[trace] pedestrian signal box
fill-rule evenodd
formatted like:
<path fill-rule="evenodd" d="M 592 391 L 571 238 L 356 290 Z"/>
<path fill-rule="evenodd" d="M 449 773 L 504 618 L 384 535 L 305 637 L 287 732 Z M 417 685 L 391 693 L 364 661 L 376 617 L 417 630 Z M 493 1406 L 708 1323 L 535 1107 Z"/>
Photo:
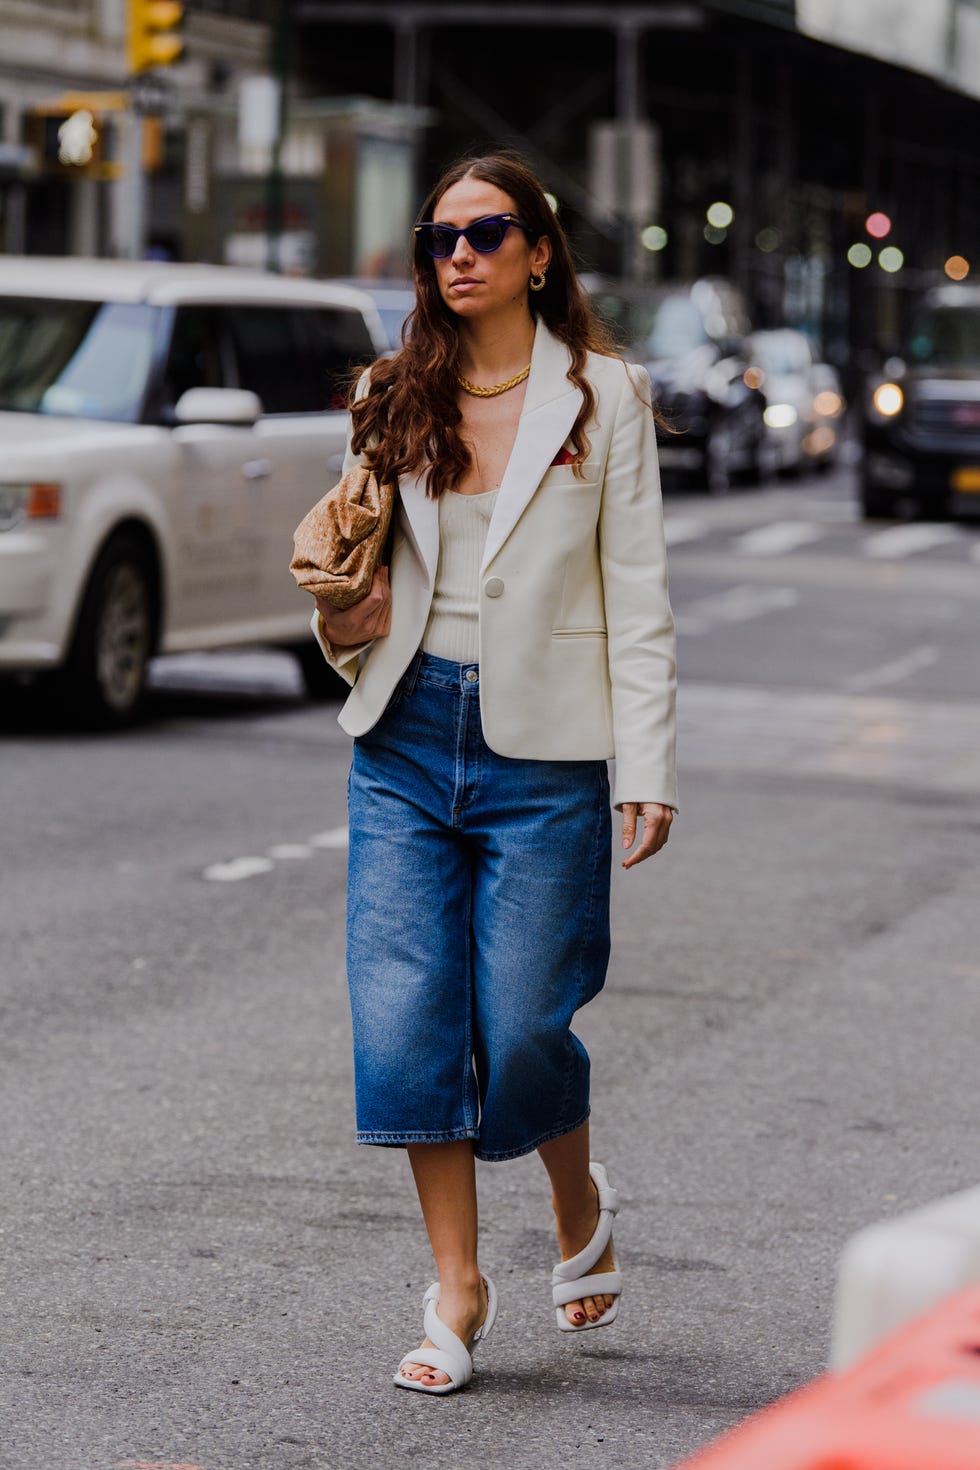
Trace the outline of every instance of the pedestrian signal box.
<path fill-rule="evenodd" d="M 155 68 L 168 66 L 180 60 L 184 50 L 184 41 L 178 30 L 184 18 L 184 5 L 178 0 L 128 0 L 128 69 L 130 75 L 138 75 Z"/>
<path fill-rule="evenodd" d="M 36 159 L 43 171 L 68 176 L 106 177 L 111 167 L 106 161 L 103 118 L 94 110 L 85 107 L 39 106 L 27 118 L 26 141 L 33 147 Z"/>

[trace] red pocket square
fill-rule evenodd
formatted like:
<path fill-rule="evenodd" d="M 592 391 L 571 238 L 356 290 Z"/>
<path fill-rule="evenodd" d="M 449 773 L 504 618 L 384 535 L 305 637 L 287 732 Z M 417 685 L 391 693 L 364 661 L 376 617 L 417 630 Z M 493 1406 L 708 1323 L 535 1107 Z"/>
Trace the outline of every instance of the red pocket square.
<path fill-rule="evenodd" d="M 565 446 L 562 446 L 558 451 L 552 461 L 552 466 L 556 466 L 565 465 L 571 463 L 574 457 L 574 453 Z"/>

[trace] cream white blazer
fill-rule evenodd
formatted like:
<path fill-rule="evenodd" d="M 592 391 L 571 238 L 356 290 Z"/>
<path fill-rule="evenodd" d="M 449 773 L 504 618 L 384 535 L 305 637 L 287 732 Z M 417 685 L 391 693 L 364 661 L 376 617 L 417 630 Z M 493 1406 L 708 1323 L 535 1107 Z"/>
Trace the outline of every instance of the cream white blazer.
<path fill-rule="evenodd" d="M 642 368 L 590 354 L 587 372 L 597 396 L 596 418 L 588 427 L 592 448 L 580 479 L 569 464 L 555 464 L 580 409 L 581 393 L 568 379 L 569 350 L 539 322 L 518 432 L 490 521 L 480 577 L 480 708 L 485 741 L 500 756 L 564 761 L 615 758 L 614 802 L 653 801 L 677 809 L 675 766 L 675 638 L 668 591 L 662 503 L 649 378 Z M 424 475 L 401 483 L 390 569 L 392 616 L 390 635 L 355 649 L 332 649 L 314 612 L 312 629 L 329 664 L 353 687 L 338 720 L 351 736 L 363 735 L 377 722 L 421 642 L 429 615 L 439 554 L 438 504 L 425 495 Z M 344 471 L 359 461 L 348 450 Z"/>

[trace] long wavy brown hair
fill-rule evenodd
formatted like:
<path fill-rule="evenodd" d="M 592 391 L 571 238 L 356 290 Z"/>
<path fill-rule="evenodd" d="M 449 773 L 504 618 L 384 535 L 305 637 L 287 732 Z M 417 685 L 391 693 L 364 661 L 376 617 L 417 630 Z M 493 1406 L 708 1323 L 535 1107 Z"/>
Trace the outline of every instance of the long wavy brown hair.
<path fill-rule="evenodd" d="M 462 416 L 458 403 L 459 321 L 441 297 L 432 260 L 415 236 L 413 268 L 417 304 L 403 328 L 401 351 L 372 365 L 367 393 L 359 399 L 351 398 L 354 452 L 362 455 L 382 483 L 394 483 L 401 474 L 419 474 L 427 465 L 426 493 L 434 498 L 457 485 L 472 462 L 459 430 Z M 572 429 L 573 463 L 581 464 L 591 451 L 587 428 L 596 406 L 595 392 L 585 373 L 588 352 L 619 357 L 610 332 L 594 312 L 577 278 L 567 237 L 538 180 L 519 156 L 503 152 L 460 159 L 441 176 L 421 208 L 419 222 L 431 220 L 440 199 L 450 187 L 468 176 L 493 185 L 511 198 L 515 212 L 529 225 L 529 238 L 535 241 L 546 235 L 552 246 L 545 287 L 528 298 L 531 310 L 572 353 L 567 377 L 582 393 L 582 403 Z"/>

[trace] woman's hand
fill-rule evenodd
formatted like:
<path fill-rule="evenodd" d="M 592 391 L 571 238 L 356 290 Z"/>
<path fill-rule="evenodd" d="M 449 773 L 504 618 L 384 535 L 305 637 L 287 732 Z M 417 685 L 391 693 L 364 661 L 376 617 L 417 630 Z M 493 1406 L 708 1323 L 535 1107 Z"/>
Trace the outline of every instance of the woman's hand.
<path fill-rule="evenodd" d="M 346 610 L 340 611 L 319 597 L 315 604 L 321 616 L 325 636 L 332 646 L 339 649 L 355 646 L 388 635 L 391 624 L 391 597 L 388 568 L 382 565 L 375 570 L 370 591 L 362 600 Z"/>
<path fill-rule="evenodd" d="M 671 808 L 652 802 L 623 802 L 623 811 L 622 845 L 625 850 L 631 848 L 636 838 L 638 816 L 642 816 L 643 830 L 641 841 L 635 852 L 623 860 L 622 866 L 627 869 L 639 863 L 658 852 L 667 842 L 674 813 Z"/>

